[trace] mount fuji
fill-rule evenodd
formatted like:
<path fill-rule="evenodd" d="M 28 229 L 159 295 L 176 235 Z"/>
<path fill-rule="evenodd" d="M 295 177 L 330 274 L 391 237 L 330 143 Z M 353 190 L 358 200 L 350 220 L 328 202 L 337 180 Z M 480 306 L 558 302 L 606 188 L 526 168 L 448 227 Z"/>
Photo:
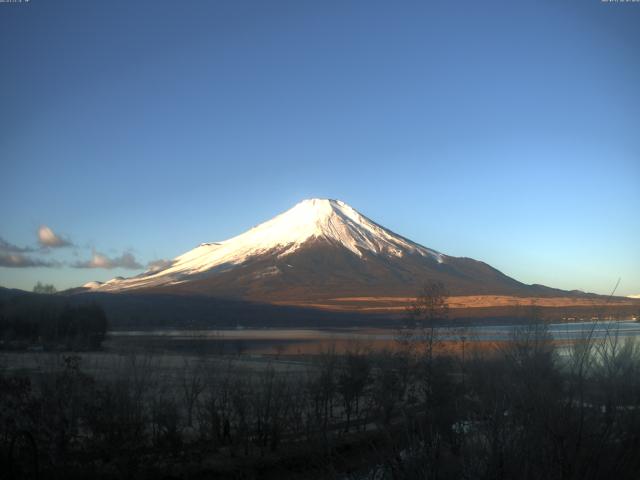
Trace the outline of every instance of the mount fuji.
<path fill-rule="evenodd" d="M 441 280 L 452 295 L 558 296 L 567 292 L 538 285 L 526 285 L 511 278 L 485 263 L 468 258 L 449 256 L 411 241 L 377 224 L 342 201 L 326 199 L 309 199 L 299 203 L 289 210 L 233 238 L 220 242 L 204 243 L 169 262 L 161 268 L 152 269 L 132 278 L 116 278 L 104 283 L 92 282 L 85 285 L 85 291 L 120 293 L 157 293 L 207 296 L 274 303 L 307 304 L 337 298 L 413 297 L 426 280 Z"/>

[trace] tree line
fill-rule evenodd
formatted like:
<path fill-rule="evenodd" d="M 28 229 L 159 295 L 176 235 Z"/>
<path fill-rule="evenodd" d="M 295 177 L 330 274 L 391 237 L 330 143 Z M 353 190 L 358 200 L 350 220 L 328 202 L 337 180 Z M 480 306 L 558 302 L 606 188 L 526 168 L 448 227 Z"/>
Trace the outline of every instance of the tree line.
<path fill-rule="evenodd" d="M 105 338 L 108 327 L 108 322 L 104 310 L 98 305 L 93 303 L 77 305 L 70 305 L 62 298 L 51 295 L 35 294 L 23 294 L 0 299 L 0 342 L 3 349 L 18 349 L 35 346 L 45 349 L 53 348 L 68 350 L 94 350 L 100 348 Z"/>

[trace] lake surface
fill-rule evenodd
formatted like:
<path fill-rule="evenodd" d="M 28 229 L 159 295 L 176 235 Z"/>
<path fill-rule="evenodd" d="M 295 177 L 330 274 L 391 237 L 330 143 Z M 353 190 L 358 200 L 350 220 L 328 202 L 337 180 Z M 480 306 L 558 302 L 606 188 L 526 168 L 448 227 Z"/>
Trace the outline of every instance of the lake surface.
<path fill-rule="evenodd" d="M 262 329 L 190 330 L 166 329 L 139 331 L 113 331 L 109 333 L 109 342 L 115 345 L 153 345 L 161 348 L 178 349 L 190 349 L 196 346 L 212 351 L 216 349 L 220 353 L 233 351 L 258 354 L 271 353 L 287 354 L 304 353 L 314 353 L 333 344 L 339 350 L 351 347 L 357 343 L 374 348 L 383 348 L 392 346 L 400 330 L 388 329 L 363 328 L 299 329 L 266 328 Z M 549 324 L 548 329 L 553 339 L 561 343 L 581 340 L 586 338 L 599 339 L 609 336 L 615 336 L 621 338 L 631 337 L 640 338 L 640 322 L 630 321 L 610 321 Z M 512 340 L 528 327 L 520 325 L 493 325 L 458 328 L 437 328 L 439 338 L 445 341 L 486 342 L 500 342 Z"/>

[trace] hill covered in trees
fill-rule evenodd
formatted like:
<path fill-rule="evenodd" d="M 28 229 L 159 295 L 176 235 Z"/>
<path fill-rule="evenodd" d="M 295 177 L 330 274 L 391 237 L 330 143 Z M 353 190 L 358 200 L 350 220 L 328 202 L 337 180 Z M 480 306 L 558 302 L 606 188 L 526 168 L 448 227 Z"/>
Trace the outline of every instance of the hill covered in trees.
<path fill-rule="evenodd" d="M 95 303 L 72 305 L 65 298 L 46 294 L 4 290 L 0 298 L 0 348 L 9 349 L 22 349 L 30 347 L 36 347 L 44 349 L 91 350 L 100 348 L 105 337 L 108 326 L 107 316 L 101 306 Z"/>

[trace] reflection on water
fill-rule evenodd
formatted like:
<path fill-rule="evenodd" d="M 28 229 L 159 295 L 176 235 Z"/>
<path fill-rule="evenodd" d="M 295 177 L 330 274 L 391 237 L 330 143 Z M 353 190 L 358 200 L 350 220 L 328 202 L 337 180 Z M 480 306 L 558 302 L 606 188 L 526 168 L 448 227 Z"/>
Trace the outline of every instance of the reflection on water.
<path fill-rule="evenodd" d="M 135 337 L 156 338 L 170 340 L 228 340 L 265 341 L 317 341 L 340 340 L 389 341 L 397 338 L 398 330 L 387 329 L 348 328 L 342 329 L 264 329 L 190 330 L 165 329 L 141 331 L 110 331 L 111 338 L 126 338 Z M 549 324 L 548 329 L 554 339 L 562 341 L 578 340 L 588 337 L 595 339 L 611 335 L 622 337 L 640 337 L 640 322 L 626 321 L 613 321 Z M 520 330 L 526 328 L 521 325 L 508 325 L 498 326 L 493 325 L 458 328 L 437 328 L 440 339 L 456 341 L 464 337 L 465 341 L 508 341 Z"/>

